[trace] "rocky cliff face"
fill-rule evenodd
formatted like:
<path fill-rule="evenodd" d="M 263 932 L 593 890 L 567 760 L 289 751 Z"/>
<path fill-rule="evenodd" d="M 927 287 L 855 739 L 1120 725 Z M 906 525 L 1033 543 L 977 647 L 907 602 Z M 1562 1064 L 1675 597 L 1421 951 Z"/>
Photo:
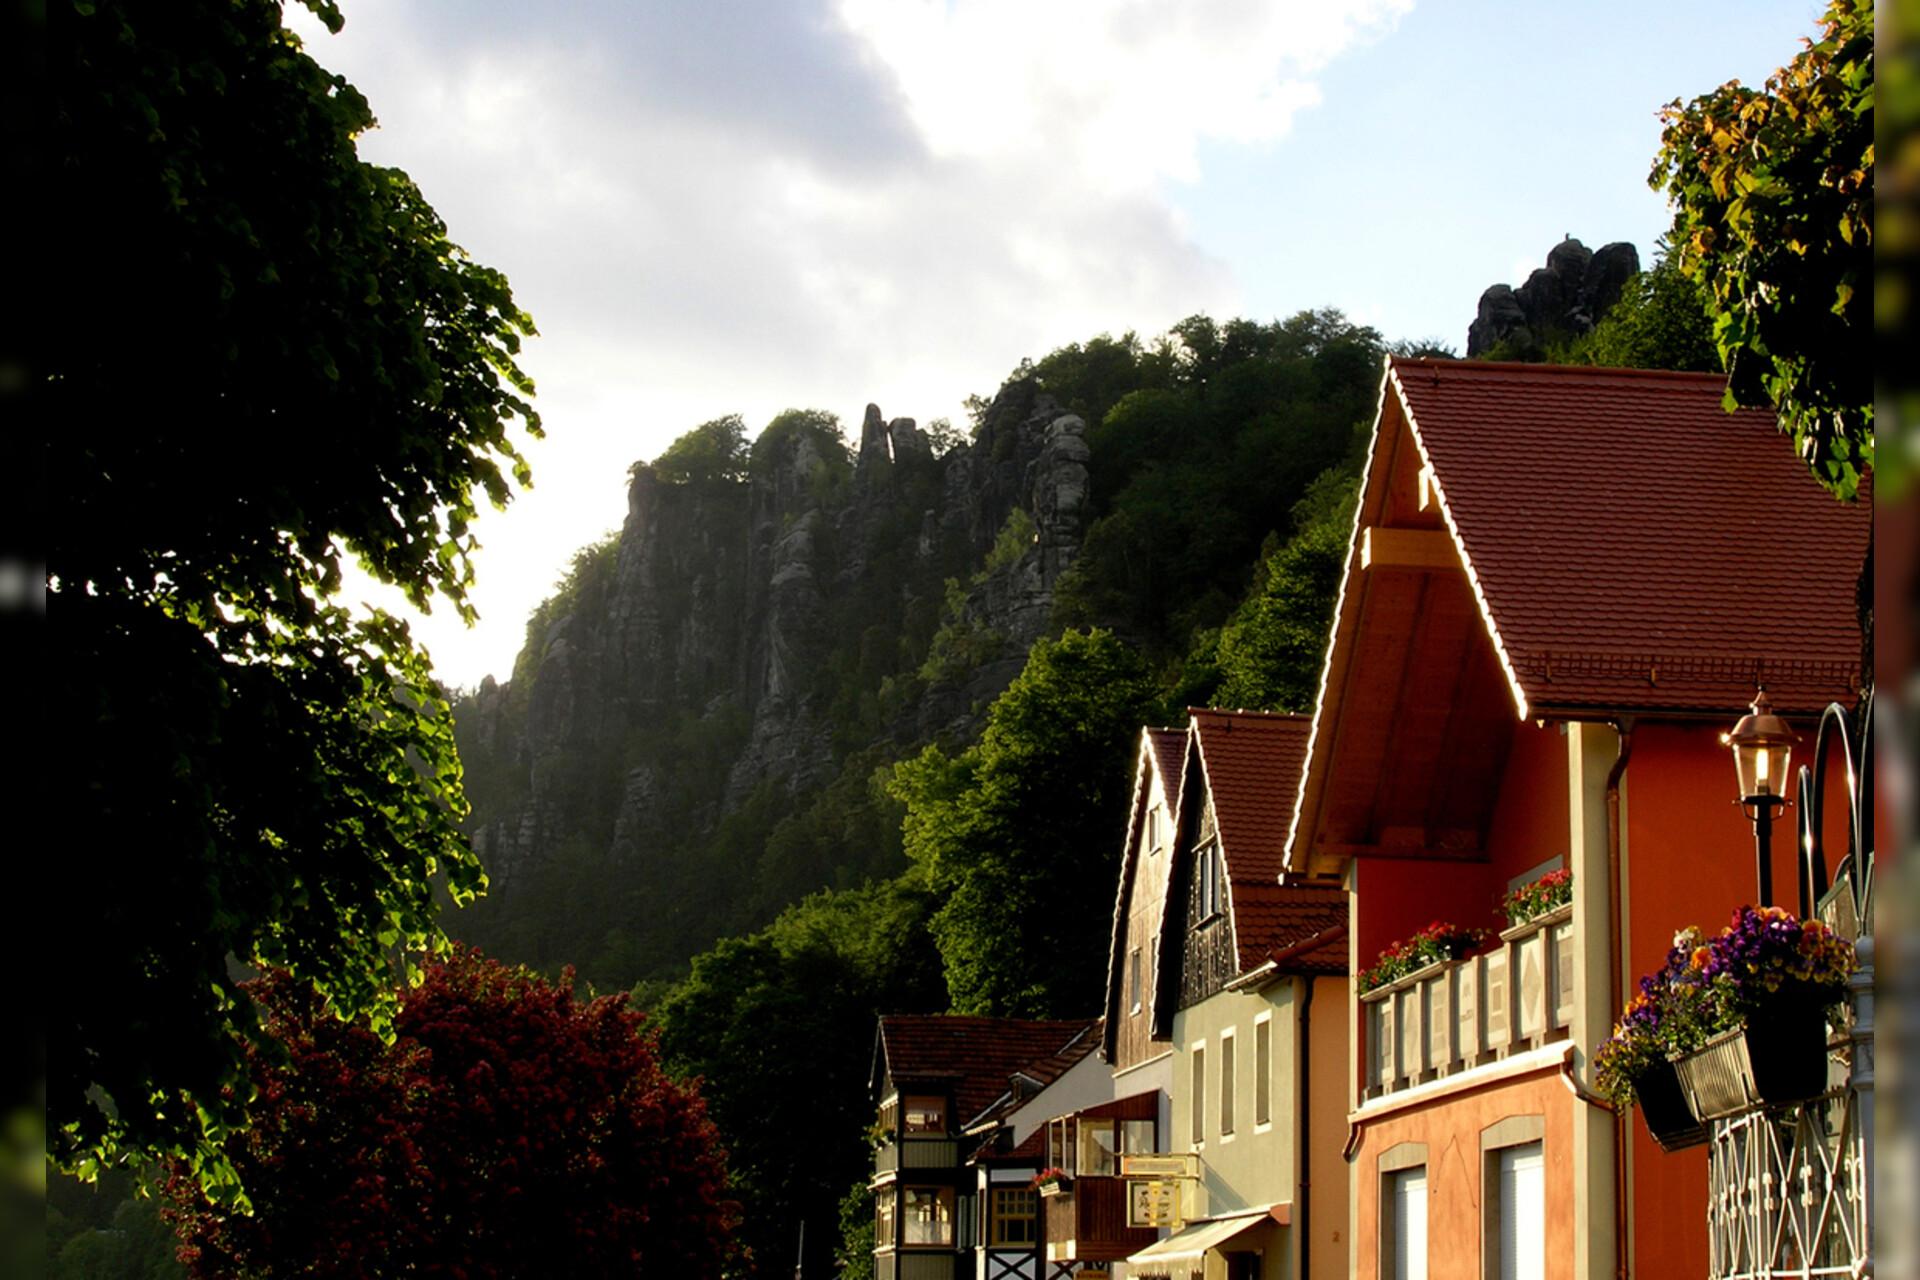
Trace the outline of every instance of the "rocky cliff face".
<path fill-rule="evenodd" d="M 672 897 L 670 866 L 691 867 L 701 843 L 744 805 L 792 803 L 835 779 L 846 756 L 878 744 L 891 755 L 925 739 L 967 740 L 1048 624 L 1054 586 L 1080 548 L 1089 492 L 1084 424 L 1027 383 L 1010 384 L 995 401 L 975 439 L 940 456 L 912 419 L 889 420 L 869 405 L 855 449 L 818 427 L 770 431 L 756 443 L 746 479 L 670 483 L 636 465 L 624 525 L 614 544 L 583 554 L 567 586 L 536 615 L 512 680 L 486 684 L 455 710 L 475 813 L 468 826 L 502 907 L 558 858 L 625 865 Z M 641 914 L 684 906 L 665 900 L 635 904 Z M 948 655 L 929 665 L 930 647 Z"/>
<path fill-rule="evenodd" d="M 1485 355 L 1504 342 L 1523 348 L 1531 348 L 1555 336 L 1589 333 L 1619 299 L 1626 282 L 1640 270 L 1636 248 L 1628 242 L 1614 242 L 1592 252 L 1570 236 L 1550 251 L 1544 268 L 1534 270 L 1519 288 L 1496 283 L 1483 292 L 1468 334 L 1467 353 L 1469 359 Z"/>

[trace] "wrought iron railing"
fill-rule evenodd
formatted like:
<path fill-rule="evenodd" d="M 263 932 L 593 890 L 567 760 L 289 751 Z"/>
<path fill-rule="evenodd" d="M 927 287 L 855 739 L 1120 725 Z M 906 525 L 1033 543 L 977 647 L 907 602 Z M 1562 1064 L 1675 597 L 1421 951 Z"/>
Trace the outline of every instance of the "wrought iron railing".
<path fill-rule="evenodd" d="M 1850 1017 L 1846 1042 L 1834 1048 L 1841 1085 L 1815 1101 L 1784 1108 L 1760 1108 L 1712 1122 L 1709 1179 L 1710 1276 L 1715 1280 L 1770 1280 L 1873 1276 L 1874 1098 L 1874 939 L 1857 931 L 1872 918 L 1873 850 L 1871 815 L 1872 700 L 1870 693 L 1859 715 L 1860 732 L 1854 737 L 1852 718 L 1835 705 L 1822 716 L 1813 769 L 1800 771 L 1800 894 L 1802 915 L 1816 913 L 1840 934 L 1854 939 L 1861 964 L 1849 983 Z M 1829 750 L 1835 748 L 1847 771 L 1849 846 L 1829 889 L 1822 814 Z"/>

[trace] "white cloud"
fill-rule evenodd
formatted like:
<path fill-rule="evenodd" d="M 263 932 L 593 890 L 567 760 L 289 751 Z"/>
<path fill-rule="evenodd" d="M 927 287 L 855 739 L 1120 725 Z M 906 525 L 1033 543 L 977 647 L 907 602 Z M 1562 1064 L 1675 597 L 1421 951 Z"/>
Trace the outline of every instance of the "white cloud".
<path fill-rule="evenodd" d="M 1100 3 L 1033 3 L 1029 0 L 842 0 L 845 19 L 897 74 L 917 127 L 936 155 L 1009 156 L 1040 152 L 1105 194 L 1150 190 L 1158 178 L 1197 179 L 1196 144 L 1203 136 L 1258 143 L 1284 136 L 1295 113 L 1320 101 L 1310 74 L 1355 41 L 1388 30 L 1412 0 L 1322 0 L 1261 5 L 1238 0 L 1104 0 Z"/>
<path fill-rule="evenodd" d="M 336 38 L 290 7 L 316 56 L 365 91 L 383 124 L 361 144 L 367 158 L 407 168 L 474 258 L 505 271 L 542 331 L 525 356 L 551 438 L 530 450 L 540 488 L 481 526 L 481 634 L 464 635 L 439 615 L 423 627 L 447 677 L 465 683 L 508 670 L 523 620 L 575 548 L 621 519 L 624 469 L 699 421 L 737 410 L 755 424 L 790 404 L 831 409 L 854 424 L 869 399 L 893 415 L 958 417 L 965 394 L 990 391 L 1016 361 L 1104 330 L 1156 332 L 1193 311 L 1234 314 L 1241 296 L 1229 267 L 1194 244 L 1161 184 L 1194 178 L 1202 140 L 1272 141 L 1319 98 L 1312 75 L 1345 47 L 1389 30 L 1411 0 L 1296 0 L 1274 5 L 1193 0 L 1087 4 L 873 0 L 635 4 L 566 0 L 533 7 L 500 0 L 361 0 Z"/>

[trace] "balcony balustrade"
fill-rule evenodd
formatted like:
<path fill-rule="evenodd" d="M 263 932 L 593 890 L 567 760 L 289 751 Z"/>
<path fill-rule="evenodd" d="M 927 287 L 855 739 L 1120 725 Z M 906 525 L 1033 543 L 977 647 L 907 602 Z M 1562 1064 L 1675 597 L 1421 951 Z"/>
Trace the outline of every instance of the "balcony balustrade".
<path fill-rule="evenodd" d="M 874 1280 L 956 1280 L 956 1256 L 951 1253 L 878 1252 L 874 1257 Z"/>
<path fill-rule="evenodd" d="M 1574 934 L 1569 905 L 1503 932 L 1495 949 L 1467 960 L 1437 963 L 1360 997 L 1365 1039 L 1367 1101 L 1474 1069 L 1567 1037 L 1572 1018 Z"/>
<path fill-rule="evenodd" d="M 1126 1178 L 1082 1175 L 1073 1180 L 1071 1188 L 1042 1198 L 1047 1257 L 1051 1261 L 1075 1261 L 1092 1262 L 1120 1260 L 1154 1243 L 1159 1235 L 1153 1228 L 1130 1228 L 1127 1224 L 1127 1182 Z"/>
<path fill-rule="evenodd" d="M 901 1138 L 895 1137 L 881 1144 L 875 1151 L 873 1170 L 875 1177 L 905 1169 L 947 1169 L 958 1165 L 958 1143 L 952 1139 L 912 1137 Z"/>

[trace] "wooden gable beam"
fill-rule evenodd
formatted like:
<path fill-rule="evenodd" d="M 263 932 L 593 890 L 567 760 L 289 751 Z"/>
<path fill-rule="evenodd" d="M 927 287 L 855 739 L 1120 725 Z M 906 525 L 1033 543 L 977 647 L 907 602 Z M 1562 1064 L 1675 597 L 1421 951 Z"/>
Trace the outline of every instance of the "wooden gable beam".
<path fill-rule="evenodd" d="M 1432 571 L 1459 570 L 1462 566 L 1450 533 L 1443 529 L 1421 529 L 1372 526 L 1361 530 L 1360 564 L 1362 569 L 1377 567 L 1398 567 Z"/>

